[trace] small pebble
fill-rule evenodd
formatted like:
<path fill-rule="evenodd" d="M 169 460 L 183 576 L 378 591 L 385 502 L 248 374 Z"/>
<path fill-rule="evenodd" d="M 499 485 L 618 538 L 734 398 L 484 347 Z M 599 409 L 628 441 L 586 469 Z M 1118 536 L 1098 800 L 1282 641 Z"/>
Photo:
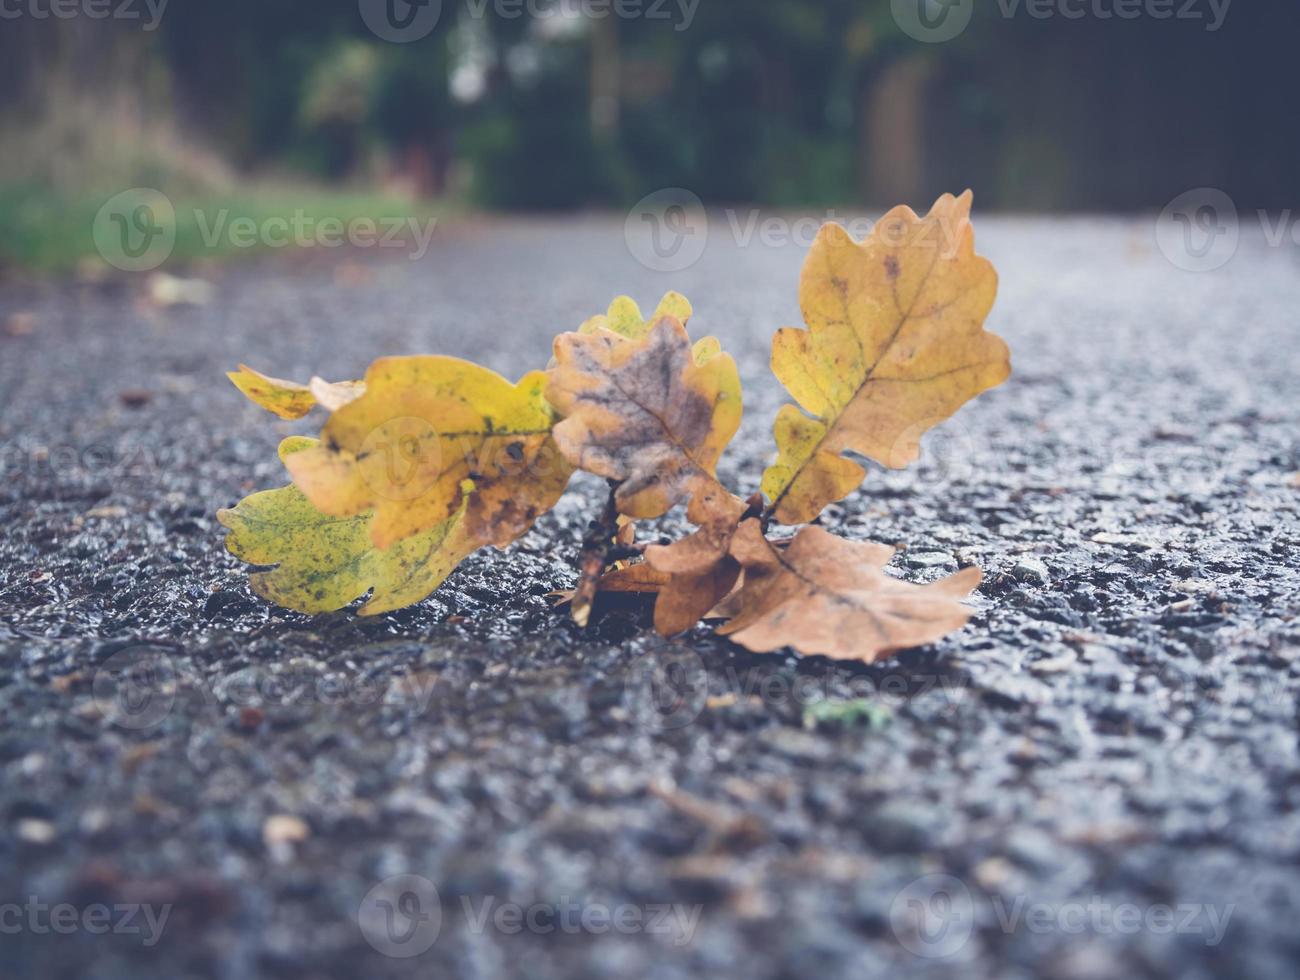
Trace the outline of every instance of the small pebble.
<path fill-rule="evenodd" d="M 952 555 L 945 552 L 930 551 L 926 552 L 907 552 L 902 559 L 903 563 L 912 568 L 923 569 L 957 569 L 957 561 Z"/>
<path fill-rule="evenodd" d="M 1043 674 L 1063 672 L 1069 670 L 1078 660 L 1077 654 L 1071 650 L 1066 649 L 1056 656 L 1032 662 L 1027 665 L 1027 669 L 1034 673 Z"/>
<path fill-rule="evenodd" d="M 17 835 L 20 840 L 33 845 L 47 845 L 53 842 L 57 835 L 56 826 L 51 822 L 46 820 L 34 818 L 25 818 L 17 822 Z"/>
<path fill-rule="evenodd" d="M 18 337 L 31 335 L 35 328 L 35 317 L 32 313 L 23 311 L 11 314 L 5 323 L 4 332 L 7 336 Z"/>
<path fill-rule="evenodd" d="M 268 818 L 263 825 L 263 840 L 269 846 L 290 843 L 297 843 L 307 839 L 310 835 L 310 829 L 306 822 L 300 818 L 292 815 L 275 815 Z"/>
<path fill-rule="evenodd" d="M 1046 566 L 1041 560 L 1030 557 L 1024 557 L 1019 560 L 1012 570 L 1013 577 L 1022 582 L 1037 585 L 1047 585 L 1050 581 L 1050 574 Z"/>

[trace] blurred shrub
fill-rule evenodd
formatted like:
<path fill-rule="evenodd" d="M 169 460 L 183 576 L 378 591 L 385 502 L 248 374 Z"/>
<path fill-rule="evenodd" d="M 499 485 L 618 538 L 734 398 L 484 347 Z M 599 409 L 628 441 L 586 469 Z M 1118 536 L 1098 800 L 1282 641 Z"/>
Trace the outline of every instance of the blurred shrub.
<path fill-rule="evenodd" d="M 470 191 L 475 202 L 491 207 L 522 209 L 552 209 L 580 207 L 620 197 L 621 170 L 617 147 L 596 137 L 589 122 L 589 92 L 586 77 L 579 69 L 582 47 L 550 49 L 540 63 L 501 80 L 496 91 L 487 96 L 475 109 L 458 142 L 459 156 L 468 170 Z"/>
<path fill-rule="evenodd" d="M 356 172 L 362 160 L 365 140 L 374 113 L 382 59 L 375 46 L 364 42 L 350 40 L 335 44 L 317 59 L 303 83 L 299 112 L 300 125 L 319 148 L 325 175 L 332 177 L 347 177 Z"/>

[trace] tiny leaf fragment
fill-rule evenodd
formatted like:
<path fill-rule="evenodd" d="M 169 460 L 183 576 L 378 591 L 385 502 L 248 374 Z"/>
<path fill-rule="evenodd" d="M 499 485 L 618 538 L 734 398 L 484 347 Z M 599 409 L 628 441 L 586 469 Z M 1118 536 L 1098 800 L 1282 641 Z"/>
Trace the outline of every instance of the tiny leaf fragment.
<path fill-rule="evenodd" d="M 318 404 L 332 412 L 363 393 L 365 387 L 361 382 L 349 381 L 330 383 L 316 377 L 307 385 L 272 377 L 241 364 L 236 371 L 228 372 L 227 376 L 242 393 L 256 404 L 283 419 L 292 420 L 304 417 Z"/>

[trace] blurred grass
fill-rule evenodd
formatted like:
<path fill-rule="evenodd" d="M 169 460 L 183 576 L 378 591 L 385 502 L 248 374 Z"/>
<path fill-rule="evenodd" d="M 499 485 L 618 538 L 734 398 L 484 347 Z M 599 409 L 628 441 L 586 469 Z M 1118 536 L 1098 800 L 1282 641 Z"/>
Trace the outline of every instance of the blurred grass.
<path fill-rule="evenodd" d="M 229 225 L 237 219 L 250 218 L 260 229 L 266 220 L 276 218 L 292 222 L 298 212 L 313 226 L 327 218 L 344 223 L 366 218 L 378 222 L 395 218 L 413 218 L 422 223 L 435 217 L 440 220 L 458 210 L 453 201 L 412 200 L 392 194 L 269 184 L 222 191 L 169 195 L 176 214 L 176 242 L 163 268 L 197 260 L 222 259 L 273 249 L 262 241 L 254 247 L 238 247 L 230 241 Z M 97 213 L 116 191 L 59 191 L 37 184 L 0 184 L 0 270 L 13 269 L 36 275 L 58 275 L 96 266 L 110 268 L 97 252 L 92 231 Z M 217 241 L 212 241 L 212 232 L 224 213 L 224 225 Z"/>

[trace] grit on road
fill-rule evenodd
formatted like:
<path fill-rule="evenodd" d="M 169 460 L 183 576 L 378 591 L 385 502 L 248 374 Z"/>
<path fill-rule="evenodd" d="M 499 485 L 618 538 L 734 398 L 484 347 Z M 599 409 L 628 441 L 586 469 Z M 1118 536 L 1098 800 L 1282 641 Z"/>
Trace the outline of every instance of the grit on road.
<path fill-rule="evenodd" d="M 287 614 L 253 596 L 212 515 L 254 489 L 284 485 L 276 442 L 320 422 L 282 423 L 245 402 L 222 376 L 240 360 L 282 378 L 354 378 L 378 355 L 446 352 L 515 376 L 547 364 L 550 340 L 628 292 L 647 309 L 670 287 L 694 301 L 693 335 L 716 334 L 740 362 L 746 419 L 720 470 L 732 487 L 751 493 L 772 450 L 770 423 L 784 395 L 766 366 L 771 332 L 798 323 L 799 246 L 740 245 L 721 225 L 697 264 L 670 276 L 637 263 L 615 219 L 463 221 L 440 229 L 420 261 L 363 254 L 276 255 L 202 270 L 215 287 L 206 305 L 156 307 L 143 298 L 145 277 L 0 288 L 0 362 L 0 524 L 0 907 L 6 974 L 54 976 L 864 977 L 868 976 L 1291 977 L 1300 955 L 1300 731 L 1300 520 L 1300 268 L 1296 253 L 1249 234 L 1224 269 L 1185 273 L 1156 250 L 1150 219 L 1008 219 L 975 214 L 979 248 L 999 266 L 1003 290 L 988 326 L 1010 342 L 1015 374 L 936 433 L 913 470 L 871 475 L 824 523 L 847 536 L 899 545 L 896 572 L 922 581 L 972 563 L 986 570 L 972 624 L 941 643 L 871 667 L 741 651 L 701 629 L 676 640 L 655 638 L 645 609 L 617 605 L 581 634 L 546 596 L 573 583 L 572 559 L 603 488 L 586 478 L 509 553 L 480 552 L 419 607 L 375 619 Z M 152 701 L 126 702 L 114 685 L 124 664 L 153 677 Z M 121 927 L 119 906 L 168 912 L 152 939 L 143 910 Z M 32 904 L 70 907 L 63 932 Z M 106 935 L 86 924 L 92 906 L 108 908 Z"/>

